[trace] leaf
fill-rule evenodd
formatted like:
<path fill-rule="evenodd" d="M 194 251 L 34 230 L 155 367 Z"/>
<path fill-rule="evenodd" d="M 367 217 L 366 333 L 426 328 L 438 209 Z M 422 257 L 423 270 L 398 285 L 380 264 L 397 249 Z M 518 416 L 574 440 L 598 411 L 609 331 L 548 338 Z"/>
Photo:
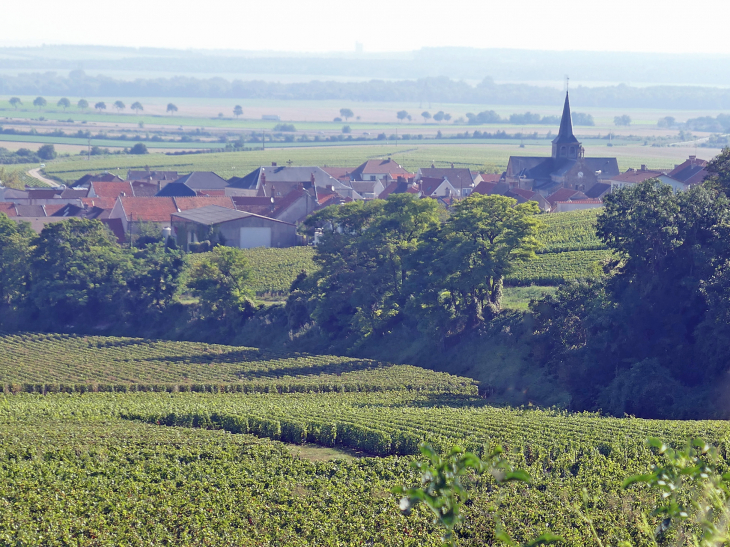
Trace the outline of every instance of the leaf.
<path fill-rule="evenodd" d="M 645 474 L 643 475 L 634 475 L 626 478 L 622 483 L 622 489 L 627 488 L 633 484 L 641 482 L 647 483 L 656 477 L 652 474 Z"/>
<path fill-rule="evenodd" d="M 545 545 L 560 542 L 565 540 L 561 537 L 550 532 L 546 532 L 538 537 L 524 544 L 524 547 L 534 547 L 540 545 Z"/>
<path fill-rule="evenodd" d="M 515 481 L 530 482 L 531 478 L 529 474 L 522 470 L 515 470 L 505 474 L 503 481 Z"/>

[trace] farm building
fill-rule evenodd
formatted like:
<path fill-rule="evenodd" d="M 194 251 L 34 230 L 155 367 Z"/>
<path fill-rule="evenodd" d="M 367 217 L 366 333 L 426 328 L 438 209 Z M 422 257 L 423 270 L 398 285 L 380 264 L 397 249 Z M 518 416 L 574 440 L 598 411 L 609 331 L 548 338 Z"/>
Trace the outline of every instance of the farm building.
<path fill-rule="evenodd" d="M 205 241 L 240 248 L 269 247 L 291 247 L 297 244 L 296 226 L 294 224 L 243 211 L 238 211 L 215 205 L 208 206 L 179 213 L 173 213 L 171 217 L 172 233 L 180 247 L 189 251 L 192 245 Z"/>

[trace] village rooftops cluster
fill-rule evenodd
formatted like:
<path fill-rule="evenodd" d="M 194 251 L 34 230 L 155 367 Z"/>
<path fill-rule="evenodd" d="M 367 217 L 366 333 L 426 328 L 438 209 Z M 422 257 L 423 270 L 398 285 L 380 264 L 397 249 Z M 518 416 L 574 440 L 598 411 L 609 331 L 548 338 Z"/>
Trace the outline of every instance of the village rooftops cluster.
<path fill-rule="evenodd" d="M 212 225 L 226 234 L 223 239 L 237 246 L 288 246 L 297 243 L 296 227 L 313 212 L 324 207 L 359 200 L 384 199 L 393 194 L 407 193 L 421 199 L 436 199 L 446 207 L 473 194 L 509 196 L 519 202 L 536 201 L 543 212 L 558 212 L 602 206 L 604 194 L 654 177 L 680 191 L 702 182 L 707 175 L 707 161 L 692 157 L 669 171 L 651 170 L 644 166 L 620 174 L 616 158 L 585 158 L 584 148 L 573 133 L 569 97 L 567 93 L 559 130 L 552 144 L 551 157 L 510 156 L 507 168 L 502 174 L 486 174 L 452 164 L 448 167 L 423 167 L 411 173 L 391 158 L 368 160 L 356 167 L 263 165 L 244 176 L 226 180 L 215 173 L 199 171 L 183 174 L 173 171 L 129 170 L 124 179 L 114 173 L 86 174 L 69 187 L 12 189 L 0 187 L 0 212 L 19 221 L 28 221 L 37 232 L 46 224 L 74 217 L 101 220 L 122 241 L 128 240 L 144 224 L 154 223 L 161 230 L 168 228 L 176 234 L 183 229 L 187 235 L 178 238 L 187 247 L 200 241 L 204 231 L 190 229 L 193 223 L 208 230 Z"/>

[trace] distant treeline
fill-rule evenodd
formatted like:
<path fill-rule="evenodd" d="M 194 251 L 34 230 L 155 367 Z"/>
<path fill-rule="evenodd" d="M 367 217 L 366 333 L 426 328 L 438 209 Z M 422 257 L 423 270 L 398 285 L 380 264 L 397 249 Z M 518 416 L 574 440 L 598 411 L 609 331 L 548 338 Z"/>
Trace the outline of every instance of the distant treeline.
<path fill-rule="evenodd" d="M 0 76 L 0 95 L 35 95 L 97 97 L 155 97 L 166 98 L 179 97 L 204 98 L 310 100 L 422 102 L 504 105 L 545 105 L 560 107 L 565 93 L 556 88 L 519 84 L 495 84 L 491 78 L 486 78 L 476 86 L 444 77 L 422 78 L 417 80 L 352 82 L 314 81 L 306 83 L 286 83 L 181 77 L 149 79 L 119 80 L 104 76 L 90 76 L 77 69 L 67 77 L 53 73 L 23 74 L 16 76 Z M 633 87 L 621 84 L 616 86 L 596 87 L 578 87 L 570 91 L 573 105 L 609 107 L 685 109 L 730 109 L 730 89 L 704 87 L 672 86 Z"/>

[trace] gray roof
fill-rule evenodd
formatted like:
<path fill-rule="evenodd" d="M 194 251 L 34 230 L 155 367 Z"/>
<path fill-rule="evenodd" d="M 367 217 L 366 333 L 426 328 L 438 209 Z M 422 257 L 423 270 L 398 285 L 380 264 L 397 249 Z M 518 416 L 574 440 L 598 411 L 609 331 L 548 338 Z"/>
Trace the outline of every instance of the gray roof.
<path fill-rule="evenodd" d="M 174 182 L 166 185 L 158 192 L 154 195 L 158 197 L 193 197 L 197 195 L 195 191 L 185 184 L 180 182 Z"/>
<path fill-rule="evenodd" d="M 569 95 L 567 91 L 558 135 L 553 139 L 552 143 L 566 144 L 577 143 L 579 142 L 573 133 L 571 114 L 570 110 Z"/>
<path fill-rule="evenodd" d="M 618 175 L 619 171 L 616 158 L 582 158 L 578 160 L 571 160 L 562 158 L 542 157 L 511 156 L 508 164 L 507 175 L 511 177 L 522 177 L 533 180 L 547 179 L 553 174 L 560 176 L 564 174 L 579 161 L 585 164 L 586 168 L 595 172 L 601 171 L 600 179 Z"/>
<path fill-rule="evenodd" d="M 173 218 L 178 218 L 199 224 L 208 225 L 208 226 L 245 218 L 250 217 L 256 217 L 279 223 L 292 224 L 264 216 L 219 206 L 217 205 L 210 205 L 205 207 L 193 209 L 184 212 L 171 214 Z"/>
<path fill-rule="evenodd" d="M 225 189 L 229 184 L 227 181 L 213 172 L 195 171 L 178 179 L 174 182 L 184 184 L 194 190 L 217 189 Z"/>
<path fill-rule="evenodd" d="M 441 179 L 445 177 L 455 188 L 460 189 L 471 187 L 474 184 L 474 180 L 477 175 L 467 168 L 433 168 L 423 168 L 419 169 L 419 172 L 422 177 L 431 178 L 437 178 Z"/>
<path fill-rule="evenodd" d="M 158 171 L 136 170 L 128 170 L 127 177 L 127 181 L 140 180 L 152 180 L 173 181 L 179 178 L 179 175 L 177 171 Z"/>

